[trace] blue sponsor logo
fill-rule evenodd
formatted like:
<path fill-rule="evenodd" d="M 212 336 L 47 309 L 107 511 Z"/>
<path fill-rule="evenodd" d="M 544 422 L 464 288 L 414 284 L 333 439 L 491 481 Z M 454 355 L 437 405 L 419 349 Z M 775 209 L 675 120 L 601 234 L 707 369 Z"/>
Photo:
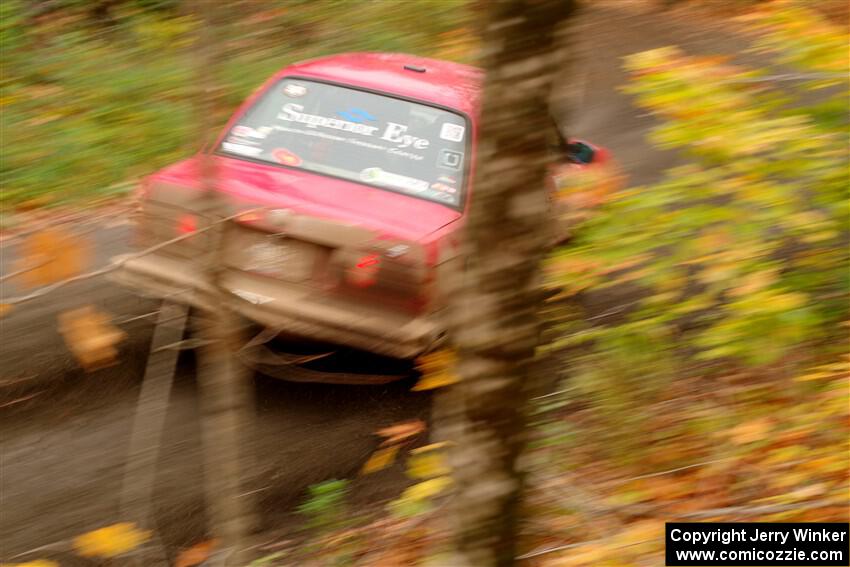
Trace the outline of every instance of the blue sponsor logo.
<path fill-rule="evenodd" d="M 336 114 L 347 121 L 361 124 L 365 121 L 375 121 L 378 119 L 367 111 L 359 108 L 353 108 L 343 111 L 337 111 Z"/>

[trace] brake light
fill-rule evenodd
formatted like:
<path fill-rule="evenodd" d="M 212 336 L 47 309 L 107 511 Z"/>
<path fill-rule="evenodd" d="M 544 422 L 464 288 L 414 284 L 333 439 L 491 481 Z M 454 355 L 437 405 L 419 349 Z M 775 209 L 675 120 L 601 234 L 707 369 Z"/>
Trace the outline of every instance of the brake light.
<path fill-rule="evenodd" d="M 380 256 L 377 254 L 367 254 L 358 259 L 355 265 L 347 271 L 347 278 L 350 283 L 358 287 L 369 287 L 375 284 L 377 280 L 377 273 L 380 267 Z"/>
<path fill-rule="evenodd" d="M 380 257 L 376 254 L 369 254 L 361 258 L 355 266 L 360 269 L 365 269 L 379 266 L 380 261 Z"/>
<path fill-rule="evenodd" d="M 177 225 L 177 232 L 182 235 L 190 234 L 196 232 L 198 227 L 197 224 L 197 219 L 194 215 L 188 214 L 184 214 L 179 217 Z"/>

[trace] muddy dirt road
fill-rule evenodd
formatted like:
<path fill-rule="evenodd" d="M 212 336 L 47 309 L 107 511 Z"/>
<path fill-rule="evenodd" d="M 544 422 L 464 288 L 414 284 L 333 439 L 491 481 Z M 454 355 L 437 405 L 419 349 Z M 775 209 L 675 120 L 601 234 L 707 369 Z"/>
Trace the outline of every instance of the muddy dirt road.
<path fill-rule="evenodd" d="M 56 313 L 93 302 L 124 320 L 150 312 L 155 304 L 134 297 L 102 278 L 73 285 L 18 309 L 2 321 L 0 397 L 0 561 L 51 557 L 75 564 L 65 552 L 67 538 L 121 520 L 118 501 L 131 421 L 152 331 L 150 318 L 123 323 L 129 337 L 121 349 L 121 365 L 87 375 L 71 359 L 56 331 Z M 374 430 L 404 419 L 429 416 L 429 396 L 409 392 L 410 383 L 363 387 L 315 385 L 283 382 L 261 376 L 257 378 L 258 418 L 256 444 L 260 458 L 252 483 L 258 492 L 265 526 L 281 526 L 308 485 L 330 478 L 352 478 L 378 443 Z M 633 52 L 674 43 L 696 53 L 738 53 L 744 42 L 682 20 L 609 2 L 582 15 L 580 30 L 582 93 L 569 121 L 568 133 L 609 147 L 635 184 L 650 182 L 673 162 L 673 156 L 648 148 L 644 138 L 653 121 L 639 113 L 616 88 L 625 82 L 619 58 Z M 200 444 L 192 356 L 182 356 L 160 461 L 155 508 L 158 528 L 171 550 L 203 539 Z M 354 492 L 357 505 L 374 505 L 396 495 L 405 483 L 398 467 L 355 482 Z M 127 248 L 127 226 L 101 227 L 96 234 L 100 263 Z M 13 245 L 3 248 L 2 267 L 6 274 L 14 257 Z M 608 308 L 618 298 L 609 298 L 599 309 Z M 15 295 L 10 285 L 2 293 Z M 29 551 L 53 543 L 47 550 Z"/>

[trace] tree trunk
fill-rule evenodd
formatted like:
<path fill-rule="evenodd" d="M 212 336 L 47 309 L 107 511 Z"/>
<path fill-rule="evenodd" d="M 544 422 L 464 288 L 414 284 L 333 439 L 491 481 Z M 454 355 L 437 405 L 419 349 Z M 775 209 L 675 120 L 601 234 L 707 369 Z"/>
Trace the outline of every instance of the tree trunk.
<path fill-rule="evenodd" d="M 217 169 L 211 146 L 215 139 L 216 115 L 220 91 L 216 82 L 215 70 L 222 57 L 218 46 L 223 42 L 222 17 L 217 3 L 197 0 L 193 6 L 200 23 L 200 31 L 194 51 L 199 93 L 196 107 L 201 140 L 207 142 L 198 156 L 202 186 L 197 209 L 206 228 L 212 222 L 213 228 L 206 233 L 208 246 L 205 255 L 205 270 L 212 289 L 206 303 L 212 307 L 196 319 L 197 330 L 204 344 L 198 352 L 198 380 L 200 396 L 202 440 L 204 456 L 204 484 L 207 510 L 213 535 L 219 540 L 218 564 L 241 567 L 249 562 L 247 552 L 249 536 L 257 525 L 254 500 L 245 490 L 245 473 L 253 462 L 250 453 L 250 425 L 254 417 L 253 386 L 250 373 L 234 355 L 244 342 L 238 318 L 228 307 L 224 299 L 230 293 L 220 284 L 224 268 L 223 239 L 227 224 L 221 220 L 228 215 L 216 189 Z"/>
<path fill-rule="evenodd" d="M 546 134 L 551 123 L 549 105 L 553 79 L 564 58 L 565 23 L 574 9 L 572 0 L 504 0 L 488 4 L 489 20 L 484 31 L 485 81 L 477 172 L 464 247 L 468 263 L 453 311 L 453 338 L 458 351 L 460 383 L 437 399 L 442 408 L 438 414 L 450 421 L 443 434 L 457 443 L 451 457 L 456 481 L 453 516 L 458 562 L 471 567 L 514 565 L 520 496 L 523 482 L 517 461 L 524 442 L 524 408 L 530 369 L 539 337 L 539 265 L 550 237 L 545 182 L 547 166 Z"/>

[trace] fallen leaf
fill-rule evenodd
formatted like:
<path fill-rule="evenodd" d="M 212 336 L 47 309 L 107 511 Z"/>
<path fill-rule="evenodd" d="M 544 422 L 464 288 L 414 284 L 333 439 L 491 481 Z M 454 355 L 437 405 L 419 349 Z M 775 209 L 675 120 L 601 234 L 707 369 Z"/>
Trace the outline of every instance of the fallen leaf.
<path fill-rule="evenodd" d="M 113 558 L 138 548 L 141 544 L 150 538 L 150 532 L 145 530 L 138 530 L 134 524 L 125 522 L 116 524 L 95 530 L 74 538 L 74 548 L 78 554 L 87 557 Z"/>
<path fill-rule="evenodd" d="M 730 432 L 732 442 L 739 445 L 742 445 L 762 440 L 766 437 L 770 430 L 770 421 L 764 418 L 744 422 L 733 428 Z"/>
<path fill-rule="evenodd" d="M 447 476 L 442 476 L 423 481 L 407 488 L 403 493 L 401 498 L 413 501 L 421 501 L 433 497 L 447 489 L 452 483 L 452 479 Z"/>
<path fill-rule="evenodd" d="M 414 391 L 424 391 L 444 387 L 458 382 L 458 378 L 454 373 L 446 372 L 439 372 L 422 377 L 412 389 Z"/>
<path fill-rule="evenodd" d="M 21 273 L 16 277 L 21 279 L 26 285 L 33 287 L 50 284 L 67 279 L 79 274 L 87 263 L 90 253 L 88 242 L 80 236 L 59 228 L 52 228 L 37 232 L 25 238 L 20 247 L 20 257 L 17 268 Z"/>
<path fill-rule="evenodd" d="M 363 466 L 361 470 L 361 475 L 371 474 L 384 469 L 392 465 L 399 450 L 400 446 L 398 445 L 391 445 L 391 446 L 380 448 L 372 454 L 368 461 Z"/>
<path fill-rule="evenodd" d="M 182 551 L 177 555 L 174 567 L 193 567 L 202 563 L 208 558 L 217 544 L 217 539 L 212 539 L 200 542 Z"/>
<path fill-rule="evenodd" d="M 392 425 L 381 429 L 376 432 L 379 435 L 386 438 L 382 445 L 387 445 L 396 444 L 419 434 L 425 431 L 427 427 L 423 420 L 416 419 Z"/>
<path fill-rule="evenodd" d="M 407 473 L 411 478 L 424 479 L 448 475 L 452 472 L 446 461 L 445 456 L 441 450 L 446 446 L 446 443 L 437 443 L 415 449 L 411 451 L 410 456 L 407 462 Z"/>
<path fill-rule="evenodd" d="M 455 369 L 457 361 L 457 357 L 455 351 L 451 349 L 444 349 L 418 357 L 416 365 L 422 376 L 418 382 L 412 389 L 414 391 L 420 391 L 434 389 L 442 387 L 458 382 L 459 378 L 456 373 Z"/>
<path fill-rule="evenodd" d="M 59 317 L 59 330 L 66 344 L 83 368 L 87 371 L 91 371 L 108 366 L 114 363 L 117 356 L 116 345 L 126 337 L 126 333 L 111 324 L 109 315 L 98 312 L 92 305 L 61 313 Z"/>

